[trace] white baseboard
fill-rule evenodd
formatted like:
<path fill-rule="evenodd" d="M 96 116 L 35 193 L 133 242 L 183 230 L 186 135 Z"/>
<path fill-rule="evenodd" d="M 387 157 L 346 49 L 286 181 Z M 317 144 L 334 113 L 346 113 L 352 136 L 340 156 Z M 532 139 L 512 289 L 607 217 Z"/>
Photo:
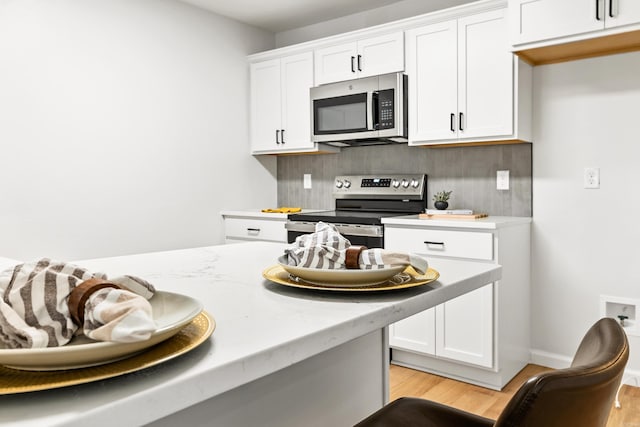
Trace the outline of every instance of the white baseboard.
<path fill-rule="evenodd" d="M 532 363 L 538 365 L 555 369 L 561 369 L 569 367 L 573 358 L 557 354 L 547 352 L 539 350 L 532 349 L 530 359 Z"/>
<path fill-rule="evenodd" d="M 539 350 L 531 349 L 530 363 L 555 369 L 561 369 L 569 367 L 572 361 L 572 357 L 551 353 Z M 635 370 L 625 369 L 625 372 L 622 383 L 633 386 L 640 387 L 640 371 Z"/>

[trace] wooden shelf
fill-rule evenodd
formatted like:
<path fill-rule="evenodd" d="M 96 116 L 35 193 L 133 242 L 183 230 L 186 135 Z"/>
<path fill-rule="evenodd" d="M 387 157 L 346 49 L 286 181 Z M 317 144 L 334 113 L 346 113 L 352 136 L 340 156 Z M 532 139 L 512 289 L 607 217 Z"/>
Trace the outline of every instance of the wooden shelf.
<path fill-rule="evenodd" d="M 557 63 L 600 56 L 636 51 L 640 50 L 640 30 L 639 30 L 571 42 L 517 51 L 513 53 L 532 65 L 540 65 Z"/>

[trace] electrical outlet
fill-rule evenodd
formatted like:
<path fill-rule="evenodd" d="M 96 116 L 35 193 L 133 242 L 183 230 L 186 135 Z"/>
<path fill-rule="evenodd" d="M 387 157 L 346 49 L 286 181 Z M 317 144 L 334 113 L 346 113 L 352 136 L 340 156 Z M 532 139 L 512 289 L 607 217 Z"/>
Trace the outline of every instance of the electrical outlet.
<path fill-rule="evenodd" d="M 600 188 L 600 173 L 599 168 L 590 168 L 588 167 L 584 169 L 584 188 L 591 189 L 596 189 Z"/>
<path fill-rule="evenodd" d="M 306 189 L 311 189 L 312 187 L 312 183 L 311 174 L 304 174 L 303 177 L 303 188 Z"/>
<path fill-rule="evenodd" d="M 509 190 L 509 170 L 499 170 L 498 169 L 496 177 L 497 176 L 496 186 L 497 190 Z"/>
<path fill-rule="evenodd" d="M 638 322 L 640 314 L 640 300 L 623 297 L 600 295 L 600 316 L 612 318 L 619 322 L 628 335 L 639 336 L 640 334 L 640 326 Z"/>

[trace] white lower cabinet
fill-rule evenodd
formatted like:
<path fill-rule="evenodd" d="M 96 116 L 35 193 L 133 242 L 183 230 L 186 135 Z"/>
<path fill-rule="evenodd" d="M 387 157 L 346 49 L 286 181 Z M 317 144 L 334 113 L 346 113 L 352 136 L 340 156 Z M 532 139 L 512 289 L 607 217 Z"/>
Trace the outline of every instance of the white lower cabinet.
<path fill-rule="evenodd" d="M 285 229 L 286 215 L 271 214 L 271 218 L 264 215 L 247 213 L 233 213 L 223 212 L 225 235 L 225 243 L 233 243 L 251 241 L 266 241 L 287 243 L 287 230 Z"/>
<path fill-rule="evenodd" d="M 491 368 L 493 363 L 493 285 L 489 285 L 448 302 L 410 317 L 390 326 L 390 344 L 392 348 L 403 349 Z"/>
<path fill-rule="evenodd" d="M 489 285 L 436 307 L 436 354 L 442 357 L 490 368 L 493 367 L 493 341 L 494 337 L 493 324 L 493 285 Z"/>
<path fill-rule="evenodd" d="M 503 276 L 501 280 L 391 325 L 389 335 L 392 363 L 426 371 L 495 389 L 501 389 L 529 362 L 529 257 L 530 225 L 528 221 L 512 223 L 482 223 L 482 229 L 446 227 L 420 226 L 414 224 L 419 221 L 411 221 L 411 225 L 385 224 L 385 249 L 413 252 L 424 255 L 436 266 L 438 257 L 464 259 L 502 264 Z"/>

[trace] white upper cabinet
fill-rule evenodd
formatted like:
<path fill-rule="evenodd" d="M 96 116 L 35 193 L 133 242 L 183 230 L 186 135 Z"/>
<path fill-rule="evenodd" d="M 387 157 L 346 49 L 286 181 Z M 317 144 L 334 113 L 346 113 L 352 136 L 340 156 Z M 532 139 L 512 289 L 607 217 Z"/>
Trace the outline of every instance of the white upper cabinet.
<path fill-rule="evenodd" d="M 607 0 L 605 14 L 605 28 L 612 28 L 629 25 L 640 24 L 640 1 L 636 0 Z"/>
<path fill-rule="evenodd" d="M 509 38 L 515 52 L 531 64 L 546 64 L 609 54 L 638 50 L 640 46 L 637 41 L 640 34 L 640 0 L 508 0 L 509 20 Z"/>
<path fill-rule="evenodd" d="M 501 9 L 434 24 L 406 31 L 406 50 L 407 72 L 409 79 L 409 145 L 438 144 L 503 140 L 530 140 L 531 71 L 528 65 L 519 63 L 511 53 L 507 38 L 506 10 Z"/>
<path fill-rule="evenodd" d="M 335 152 L 339 149 L 311 142 L 309 90 L 311 86 L 403 71 L 408 75 L 408 107 L 409 145 L 423 145 L 497 143 L 531 141 L 532 88 L 532 66 L 513 55 L 508 36 L 506 0 L 483 0 L 463 6 L 443 10 L 362 30 L 251 55 L 251 150 L 253 154 L 277 154 Z"/>
<path fill-rule="evenodd" d="M 250 128 L 251 148 L 252 154 L 270 154 L 315 152 L 319 150 L 318 145 L 311 141 L 310 126 L 310 104 L 309 91 L 313 84 L 313 55 L 310 51 L 302 54 L 287 56 L 282 58 L 253 63 L 250 66 L 251 101 Z"/>
<path fill-rule="evenodd" d="M 632 24 L 640 22 L 640 1 L 635 0 L 509 0 L 509 9 L 511 25 L 510 30 L 511 43 L 515 45 L 575 35 Z"/>
<path fill-rule="evenodd" d="M 409 145 L 422 141 L 449 140 L 458 139 L 456 122 L 458 113 L 457 100 L 457 70 L 458 66 L 457 43 L 457 21 L 453 20 L 442 23 L 431 25 L 407 32 L 407 69 L 409 88 L 408 102 L 409 114 Z"/>
<path fill-rule="evenodd" d="M 388 73 L 404 71 L 404 39 L 402 31 L 342 44 L 330 46 L 318 49 L 314 51 L 315 79 L 316 85 Z"/>
<path fill-rule="evenodd" d="M 597 1 L 593 0 L 509 0 L 510 17 L 518 18 L 518 22 L 511 19 L 510 33 L 511 43 L 516 44 L 547 39 L 603 29 L 604 25 L 604 16 L 598 19 L 599 14 L 603 14 Z"/>
<path fill-rule="evenodd" d="M 313 60 L 311 52 L 304 54 L 283 58 L 281 62 L 281 95 L 282 125 L 281 146 L 288 150 L 293 149 L 311 149 L 314 145 L 311 140 L 310 99 L 310 89 L 313 85 Z"/>
<path fill-rule="evenodd" d="M 251 105 L 250 118 L 251 122 L 250 129 L 251 148 L 252 152 L 273 150 L 280 147 L 279 136 L 282 127 L 280 74 L 281 60 L 277 59 L 259 63 L 255 63 L 250 65 Z"/>

